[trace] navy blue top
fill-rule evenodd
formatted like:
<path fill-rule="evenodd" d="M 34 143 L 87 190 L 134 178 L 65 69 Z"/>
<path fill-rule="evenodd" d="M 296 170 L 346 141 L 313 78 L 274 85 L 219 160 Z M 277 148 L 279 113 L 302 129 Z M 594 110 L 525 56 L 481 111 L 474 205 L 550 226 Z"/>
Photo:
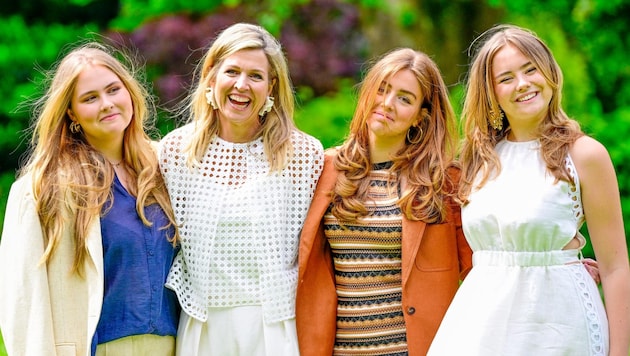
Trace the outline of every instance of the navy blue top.
<path fill-rule="evenodd" d="M 166 237 L 173 237 L 173 228 L 163 229 L 169 223 L 159 204 L 153 204 L 145 208 L 146 218 L 154 224 L 150 228 L 144 224 L 136 212 L 136 198 L 129 194 L 116 177 L 113 186 L 113 206 L 107 211 L 110 204 L 105 204 L 104 210 L 107 214 L 101 217 L 101 227 L 104 261 L 104 297 L 101 315 L 92 344 L 94 351 L 96 345 L 128 336 L 144 334 L 167 335 L 176 335 L 180 310 L 176 294 L 164 286 L 170 267 L 178 249 L 173 247 Z"/>

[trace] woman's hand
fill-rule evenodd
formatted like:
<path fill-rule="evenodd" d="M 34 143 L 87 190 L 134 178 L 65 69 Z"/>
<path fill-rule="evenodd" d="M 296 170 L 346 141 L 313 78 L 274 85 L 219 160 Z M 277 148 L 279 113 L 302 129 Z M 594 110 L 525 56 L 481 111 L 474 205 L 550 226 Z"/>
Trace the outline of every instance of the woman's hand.
<path fill-rule="evenodd" d="M 597 261 L 589 258 L 586 258 L 581 260 L 582 264 L 584 265 L 586 269 L 593 279 L 594 279 L 595 283 L 599 285 L 601 282 L 599 271 L 599 269 Z"/>

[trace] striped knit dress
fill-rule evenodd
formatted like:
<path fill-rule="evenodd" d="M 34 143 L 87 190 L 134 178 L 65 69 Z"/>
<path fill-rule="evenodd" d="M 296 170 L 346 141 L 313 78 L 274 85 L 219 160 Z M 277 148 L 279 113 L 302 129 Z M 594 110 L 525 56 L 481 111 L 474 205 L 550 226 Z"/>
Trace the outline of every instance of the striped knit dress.
<path fill-rule="evenodd" d="M 324 218 L 325 234 L 332 249 L 338 298 L 337 327 L 334 355 L 407 355 L 407 348 L 405 326 L 401 303 L 402 293 L 401 266 L 402 218 L 400 208 L 395 204 L 400 196 L 395 173 L 390 172 L 391 161 L 374 165 L 373 170 L 369 173 L 370 185 L 366 204 L 368 215 L 342 227 L 337 219 L 328 211 Z"/>

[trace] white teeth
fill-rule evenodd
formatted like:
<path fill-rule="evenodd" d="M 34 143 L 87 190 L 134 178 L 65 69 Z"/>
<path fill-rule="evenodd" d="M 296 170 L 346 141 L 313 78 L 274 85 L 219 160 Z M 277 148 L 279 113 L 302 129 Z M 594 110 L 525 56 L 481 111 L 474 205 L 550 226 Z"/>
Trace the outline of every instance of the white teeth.
<path fill-rule="evenodd" d="M 532 93 L 528 95 L 517 100 L 520 102 L 528 100 L 532 98 L 536 95 L 536 93 Z"/>
<path fill-rule="evenodd" d="M 229 96 L 230 99 L 234 101 L 244 103 L 249 101 L 249 99 L 245 97 L 235 96 Z"/>

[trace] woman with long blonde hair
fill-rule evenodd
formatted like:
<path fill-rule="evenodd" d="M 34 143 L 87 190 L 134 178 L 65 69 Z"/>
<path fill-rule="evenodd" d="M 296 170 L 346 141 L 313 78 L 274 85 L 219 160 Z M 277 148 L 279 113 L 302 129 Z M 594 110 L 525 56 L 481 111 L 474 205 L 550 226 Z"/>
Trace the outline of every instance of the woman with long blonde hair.
<path fill-rule="evenodd" d="M 195 86 L 184 106 L 190 123 L 166 135 L 162 142 L 160 164 L 170 194 L 181 235 L 182 250 L 171 269 L 167 285 L 176 291 L 183 309 L 177 338 L 177 352 L 181 355 L 298 355 L 295 321 L 295 291 L 297 284 L 297 254 L 300 231 L 323 164 L 323 149 L 320 142 L 297 129 L 293 122 L 294 99 L 286 61 L 280 43 L 263 28 L 254 24 L 238 23 L 223 30 L 213 42 L 199 64 Z"/>
<path fill-rule="evenodd" d="M 35 117 L 30 157 L 10 191 L 0 247 L 0 325 L 8 354 L 31 354 L 46 355 L 63 354 L 82 355 L 138 354 L 160 350 L 160 355 L 172 355 L 179 311 L 175 295 L 163 286 L 176 251 L 177 236 L 169 197 L 159 170 L 155 146 L 147 134 L 155 114 L 150 95 L 135 76 L 133 64 L 103 44 L 86 42 L 69 51 L 47 75 L 45 95 L 35 102 L 33 113 Z"/>

